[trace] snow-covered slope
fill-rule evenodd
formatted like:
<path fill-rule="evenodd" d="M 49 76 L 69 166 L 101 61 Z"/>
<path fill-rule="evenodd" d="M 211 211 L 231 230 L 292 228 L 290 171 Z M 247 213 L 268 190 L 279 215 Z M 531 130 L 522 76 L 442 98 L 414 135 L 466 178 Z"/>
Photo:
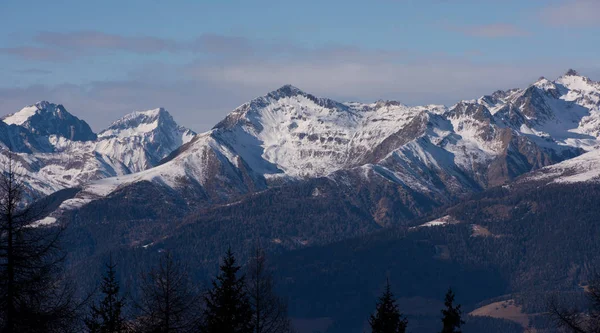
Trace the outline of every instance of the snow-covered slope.
<path fill-rule="evenodd" d="M 80 198 L 93 197 L 143 181 L 149 181 L 172 189 L 198 192 L 210 202 L 221 202 L 292 179 L 327 177 L 343 182 L 358 177 L 364 182 L 385 181 L 428 195 L 449 198 L 504 183 L 524 173 L 577 156 L 598 146 L 600 94 L 597 83 L 570 70 L 554 82 L 543 78 L 526 88 L 502 91 L 471 101 L 462 101 L 451 107 L 435 106 L 409 107 L 393 101 L 381 101 L 369 104 L 357 103 L 342 103 L 326 98 L 319 98 L 288 85 L 240 106 L 212 129 L 179 148 L 161 165 L 135 174 L 93 182 L 81 192 Z"/>
<path fill-rule="evenodd" d="M 0 125 L 0 142 L 3 148 L 0 160 L 5 160 L 8 149 L 15 153 L 13 157 L 20 167 L 22 175 L 30 188 L 30 193 L 33 197 L 54 192 L 63 188 L 76 187 L 93 180 L 141 171 L 156 165 L 181 145 L 191 140 L 195 133 L 177 125 L 166 110 L 160 109 L 132 113 L 115 122 L 97 136 L 85 122 L 68 113 L 63 106 L 42 101 L 4 118 Z"/>
<path fill-rule="evenodd" d="M 532 182 L 536 183 L 540 182 L 544 184 L 561 183 L 570 183 L 591 182 L 600 183 L 600 150 L 593 150 L 577 157 L 541 169 L 520 179 L 518 183 L 525 183 Z"/>
<path fill-rule="evenodd" d="M 266 175 L 283 175 L 295 177 L 310 177 L 323 176 L 335 171 L 364 164 L 368 154 L 390 136 L 401 131 L 416 117 L 426 112 L 425 107 L 408 107 L 397 102 L 383 101 L 371 104 L 351 103 L 344 104 L 328 99 L 316 97 L 288 85 L 254 100 L 237 108 L 212 130 L 211 136 L 231 147 L 253 170 Z"/>

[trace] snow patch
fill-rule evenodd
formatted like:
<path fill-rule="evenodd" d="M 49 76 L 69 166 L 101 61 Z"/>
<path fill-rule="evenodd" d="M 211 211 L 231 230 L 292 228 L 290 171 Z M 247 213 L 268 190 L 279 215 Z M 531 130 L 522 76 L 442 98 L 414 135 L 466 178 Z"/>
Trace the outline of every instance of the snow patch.
<path fill-rule="evenodd" d="M 25 123 L 29 118 L 36 114 L 36 113 L 39 109 L 36 105 L 32 105 L 24 108 L 17 112 L 4 118 L 3 121 L 7 124 L 21 125 Z"/>

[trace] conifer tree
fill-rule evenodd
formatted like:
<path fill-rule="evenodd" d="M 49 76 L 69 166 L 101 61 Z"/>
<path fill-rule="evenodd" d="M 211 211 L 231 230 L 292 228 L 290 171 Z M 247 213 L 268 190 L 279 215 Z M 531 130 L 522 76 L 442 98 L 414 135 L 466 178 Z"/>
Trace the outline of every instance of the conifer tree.
<path fill-rule="evenodd" d="M 390 284 L 388 279 L 384 292 L 377 302 L 375 314 L 372 314 L 369 320 L 369 323 L 371 327 L 372 333 L 404 333 L 408 324 L 407 320 L 400 312 L 394 296 L 391 290 Z"/>
<path fill-rule="evenodd" d="M 253 311 L 252 324 L 255 333 L 287 333 L 292 331 L 291 323 L 287 315 L 287 306 L 286 302 L 275 294 L 273 276 L 269 269 L 264 251 L 259 245 L 254 250 L 249 262 L 247 271 L 248 281 L 247 286 L 248 294 Z"/>
<path fill-rule="evenodd" d="M 146 333 L 174 333 L 197 332 L 200 325 L 199 314 L 199 296 L 192 287 L 186 269 L 174 259 L 171 253 L 167 252 L 160 258 L 158 266 L 143 274 L 141 285 L 141 298 L 137 306 L 141 313 L 136 325 L 138 331 Z"/>
<path fill-rule="evenodd" d="M 230 248 L 220 266 L 220 271 L 216 278 L 212 283 L 212 289 L 208 291 L 205 297 L 204 326 L 203 328 L 205 333 L 253 333 L 252 318 L 253 313 L 250 303 L 249 298 L 246 292 L 245 277 L 243 276 L 238 277 L 238 272 L 241 268 L 236 264 L 236 260 Z"/>
<path fill-rule="evenodd" d="M 127 323 L 123 316 L 123 310 L 125 306 L 125 298 L 120 295 L 120 287 L 116 277 L 116 264 L 114 264 L 111 257 L 106 265 L 106 272 L 102 279 L 101 290 L 103 298 L 98 304 L 92 304 L 90 311 L 90 316 L 85 320 L 85 324 L 89 332 L 94 333 L 118 333 L 127 332 Z"/>
<path fill-rule="evenodd" d="M 13 159 L 13 153 L 9 151 L 0 151 L 0 158 L 5 163 L 0 171 L 0 331 L 4 333 L 72 331 L 77 318 L 80 305 L 74 302 L 74 289 L 72 283 L 67 283 L 63 268 L 64 253 L 60 250 L 59 241 L 63 228 L 58 224 L 47 227 L 34 224 L 47 213 L 45 200 L 41 200 L 34 204 L 27 205 L 24 201 L 26 186 L 21 180 Z"/>
<path fill-rule="evenodd" d="M 454 305 L 455 295 L 451 288 L 447 292 L 445 298 L 445 309 L 441 311 L 443 316 L 442 318 L 443 328 L 441 333 L 461 333 L 460 326 L 465 323 L 461 318 L 462 314 L 461 305 Z"/>

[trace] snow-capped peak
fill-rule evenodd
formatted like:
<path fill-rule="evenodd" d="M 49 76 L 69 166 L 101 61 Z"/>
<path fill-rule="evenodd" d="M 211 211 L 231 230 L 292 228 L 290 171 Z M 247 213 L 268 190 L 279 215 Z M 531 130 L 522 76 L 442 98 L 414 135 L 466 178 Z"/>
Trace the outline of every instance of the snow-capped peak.
<path fill-rule="evenodd" d="M 15 113 L 5 116 L 2 120 L 7 124 L 22 125 L 26 122 L 33 116 L 37 113 L 44 112 L 52 112 L 58 109 L 58 107 L 63 105 L 57 105 L 44 100 L 36 103 L 32 105 L 27 106 Z"/>
<path fill-rule="evenodd" d="M 580 75 L 577 71 L 573 69 L 569 69 L 563 76 L 580 76 Z"/>
<path fill-rule="evenodd" d="M 544 77 L 541 77 L 532 85 L 540 89 L 545 90 L 552 90 L 556 89 L 556 87 L 554 83 Z"/>
<path fill-rule="evenodd" d="M 405 105 L 397 101 L 391 100 L 379 100 L 375 103 L 374 107 L 376 108 L 389 107 L 406 107 Z"/>
<path fill-rule="evenodd" d="M 569 70 L 566 74 L 560 77 L 556 81 L 556 83 L 560 84 L 567 88 L 571 90 L 575 90 L 585 92 L 593 92 L 600 93 L 600 83 L 596 82 L 592 80 L 587 77 L 581 75 L 573 70 Z"/>
<path fill-rule="evenodd" d="M 195 136 L 194 132 L 177 124 L 169 113 L 163 108 L 133 112 L 112 123 L 110 127 L 100 133 L 96 149 L 100 153 L 122 162 L 131 172 L 137 172 L 156 165 L 164 158 L 181 145 L 187 143 Z"/>
<path fill-rule="evenodd" d="M 305 95 L 307 94 L 298 88 L 290 84 L 286 84 L 278 89 L 271 92 L 266 96 L 268 96 L 277 99 L 285 97 L 289 97 L 299 95 Z"/>
<path fill-rule="evenodd" d="M 6 124 L 22 126 L 37 135 L 46 136 L 55 135 L 75 141 L 88 141 L 96 139 L 96 135 L 85 121 L 79 119 L 68 112 L 63 105 L 51 103 L 47 101 L 41 101 L 33 105 L 28 106 L 13 114 L 7 115 L 2 119 Z"/>
<path fill-rule="evenodd" d="M 145 111 L 136 111 L 126 115 L 120 119 L 112 123 L 107 129 L 102 131 L 99 135 L 101 137 L 110 137 L 115 136 L 123 138 L 138 135 L 142 135 L 156 130 L 160 127 L 167 128 L 175 128 L 179 127 L 175 122 L 171 115 L 163 108 L 158 108 Z"/>

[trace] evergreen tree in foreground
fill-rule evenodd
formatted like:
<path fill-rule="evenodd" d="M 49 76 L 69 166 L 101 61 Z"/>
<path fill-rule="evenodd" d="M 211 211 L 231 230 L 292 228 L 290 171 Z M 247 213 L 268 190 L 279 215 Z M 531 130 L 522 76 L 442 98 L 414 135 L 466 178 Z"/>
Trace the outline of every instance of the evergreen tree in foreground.
<path fill-rule="evenodd" d="M 406 332 L 406 328 L 408 323 L 407 319 L 402 316 L 397 305 L 388 279 L 386 284 L 385 291 L 379 299 L 376 306 L 376 313 L 370 316 L 369 323 L 373 333 L 402 333 Z"/>
<path fill-rule="evenodd" d="M 0 151 L 0 160 L 4 161 L 0 173 L 0 332 L 6 333 L 29 332 L 64 332 L 74 331 L 74 325 L 78 316 L 79 304 L 74 302 L 74 285 L 68 282 L 64 275 L 63 266 L 64 253 L 60 250 L 59 241 L 63 228 L 58 225 L 33 227 L 36 221 L 43 217 L 47 208 L 45 200 L 26 206 L 24 200 L 26 185 L 22 182 L 13 160 L 13 153 L 9 151 Z"/>
<path fill-rule="evenodd" d="M 445 305 L 446 309 L 442 310 L 443 319 L 442 317 L 443 327 L 441 333 L 461 333 L 460 326 L 465 323 L 461 318 L 462 313 L 460 305 L 454 305 L 455 295 L 451 288 L 450 288 L 446 294 L 445 299 Z"/>
<path fill-rule="evenodd" d="M 197 332 L 199 325 L 199 296 L 192 287 L 186 268 L 174 259 L 171 253 L 167 252 L 161 256 L 158 266 L 142 275 L 140 302 L 136 305 L 140 312 L 140 316 L 137 320 L 137 330 L 146 333 L 174 333 Z"/>
<path fill-rule="evenodd" d="M 236 265 L 236 261 L 231 249 L 229 249 L 220 267 L 220 272 L 216 278 L 212 283 L 212 290 L 208 291 L 205 297 L 204 328 L 204 333 L 252 333 L 253 329 L 252 325 L 253 313 L 248 296 L 246 292 L 245 276 L 237 277 L 240 267 Z"/>
<path fill-rule="evenodd" d="M 287 306 L 286 302 L 275 294 L 274 287 L 274 282 L 271 270 L 269 269 L 264 251 L 259 245 L 254 250 L 248 265 L 247 274 L 248 280 L 247 287 L 247 291 L 253 312 L 252 325 L 255 333 L 287 333 L 292 332 L 291 323 L 287 315 Z"/>
<path fill-rule="evenodd" d="M 116 264 L 112 263 L 112 256 L 106 266 L 106 271 L 103 277 L 101 287 L 101 291 L 103 298 L 99 304 L 92 304 L 90 312 L 90 316 L 85 320 L 85 324 L 89 332 L 96 333 L 119 333 L 127 331 L 127 325 L 123 315 L 123 309 L 125 305 L 125 298 L 120 295 L 120 287 L 116 277 Z"/>

